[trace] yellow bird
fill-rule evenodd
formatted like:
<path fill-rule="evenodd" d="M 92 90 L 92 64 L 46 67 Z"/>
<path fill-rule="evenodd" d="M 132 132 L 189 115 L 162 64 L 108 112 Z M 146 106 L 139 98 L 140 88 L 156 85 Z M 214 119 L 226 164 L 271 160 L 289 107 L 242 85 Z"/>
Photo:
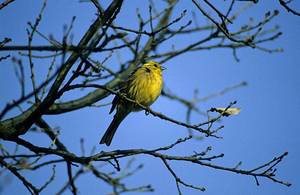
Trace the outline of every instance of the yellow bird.
<path fill-rule="evenodd" d="M 165 68 L 158 63 L 153 61 L 150 61 L 137 68 L 129 77 L 124 86 L 124 87 L 119 90 L 127 97 L 147 107 L 154 103 L 161 93 L 163 82 L 162 72 Z M 112 113 L 116 107 L 116 113 L 114 116 L 113 120 L 106 131 L 101 140 L 99 144 L 105 144 L 108 146 L 110 145 L 114 135 L 116 131 L 120 124 L 130 112 L 134 111 L 134 112 L 142 110 L 138 105 L 134 104 L 115 96 L 113 100 L 111 109 L 109 113 Z"/>

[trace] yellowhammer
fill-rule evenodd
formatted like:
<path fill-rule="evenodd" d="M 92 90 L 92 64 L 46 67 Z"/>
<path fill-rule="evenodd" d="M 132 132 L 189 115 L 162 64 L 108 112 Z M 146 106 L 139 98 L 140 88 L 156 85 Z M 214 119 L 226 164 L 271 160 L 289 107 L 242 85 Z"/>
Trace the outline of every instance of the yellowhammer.
<path fill-rule="evenodd" d="M 128 79 L 124 86 L 120 90 L 125 96 L 147 107 L 154 103 L 161 93 L 162 88 L 163 84 L 162 72 L 165 68 L 158 63 L 151 60 L 135 70 Z M 141 109 L 138 105 L 134 104 L 122 99 L 117 96 L 113 100 L 110 112 L 111 114 L 116 107 L 117 109 L 116 113 L 114 116 L 113 120 L 106 131 L 99 144 L 105 144 L 109 146 L 117 129 L 120 124 L 130 112 L 135 111 L 140 111 Z"/>

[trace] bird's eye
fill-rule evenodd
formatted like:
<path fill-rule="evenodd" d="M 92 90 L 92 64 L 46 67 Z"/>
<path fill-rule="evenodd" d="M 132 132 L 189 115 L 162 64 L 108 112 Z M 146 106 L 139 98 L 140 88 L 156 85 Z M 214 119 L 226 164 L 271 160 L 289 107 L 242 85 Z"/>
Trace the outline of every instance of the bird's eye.
<path fill-rule="evenodd" d="M 156 64 L 153 65 L 157 68 L 158 68 L 158 65 Z"/>

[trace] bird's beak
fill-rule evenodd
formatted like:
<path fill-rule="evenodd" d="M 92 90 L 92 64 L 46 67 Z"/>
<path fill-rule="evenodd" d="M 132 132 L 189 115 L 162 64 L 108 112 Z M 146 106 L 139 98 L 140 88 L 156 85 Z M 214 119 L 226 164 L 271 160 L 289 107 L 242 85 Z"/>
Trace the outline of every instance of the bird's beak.
<path fill-rule="evenodd" d="M 161 66 L 162 71 L 166 70 L 168 68 Z"/>

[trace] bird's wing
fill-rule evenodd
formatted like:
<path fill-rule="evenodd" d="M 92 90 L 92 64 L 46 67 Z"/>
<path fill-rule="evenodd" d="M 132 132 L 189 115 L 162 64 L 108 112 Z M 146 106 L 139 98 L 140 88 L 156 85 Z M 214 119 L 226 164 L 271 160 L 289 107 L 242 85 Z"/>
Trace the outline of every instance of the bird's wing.
<path fill-rule="evenodd" d="M 123 81 L 120 83 L 118 91 L 121 93 L 125 93 L 126 94 L 128 86 L 128 85 L 131 81 L 133 73 L 131 73 L 131 75 L 125 80 L 127 81 Z M 110 114 L 114 111 L 116 107 L 119 103 L 120 102 L 120 98 L 117 96 L 119 95 L 115 95 L 115 96 L 112 102 L 112 106 L 109 113 Z"/>
<path fill-rule="evenodd" d="M 119 92 L 124 93 L 126 94 L 127 92 L 128 87 L 132 81 L 133 80 L 134 80 L 136 75 L 135 75 L 137 71 L 142 67 L 140 66 L 138 67 L 133 71 L 131 73 L 126 80 L 127 81 L 122 82 L 119 87 Z M 114 111 L 116 107 L 119 103 L 121 99 L 116 95 L 113 100 L 111 109 L 110 110 L 109 114 L 110 114 Z"/>

